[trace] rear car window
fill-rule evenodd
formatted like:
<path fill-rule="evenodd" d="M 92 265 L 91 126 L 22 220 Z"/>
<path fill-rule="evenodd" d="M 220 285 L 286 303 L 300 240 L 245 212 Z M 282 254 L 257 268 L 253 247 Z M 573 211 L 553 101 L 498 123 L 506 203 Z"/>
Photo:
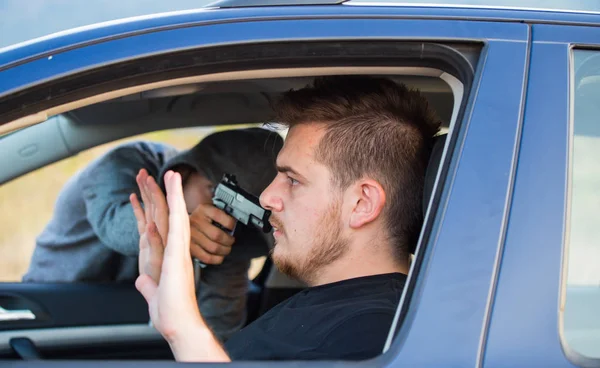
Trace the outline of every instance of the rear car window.
<path fill-rule="evenodd" d="M 572 75 L 571 112 L 572 116 L 570 154 L 570 199 L 568 206 L 570 211 L 569 230 L 566 238 L 567 246 L 565 254 L 566 266 L 566 295 L 563 318 L 563 336 L 568 348 L 587 358 L 600 358 L 600 170 L 600 51 L 582 50 L 573 50 Z"/>

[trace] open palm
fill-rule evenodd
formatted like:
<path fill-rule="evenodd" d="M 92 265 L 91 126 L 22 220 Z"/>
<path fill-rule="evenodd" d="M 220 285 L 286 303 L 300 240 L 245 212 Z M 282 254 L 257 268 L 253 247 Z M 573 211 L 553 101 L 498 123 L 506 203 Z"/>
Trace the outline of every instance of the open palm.
<path fill-rule="evenodd" d="M 170 171 L 165 174 L 165 182 L 167 193 L 166 200 L 153 178 L 142 175 L 140 189 L 145 208 L 142 209 L 137 199 L 131 199 L 138 222 L 138 231 L 143 227 L 140 238 L 140 275 L 136 281 L 136 287 L 147 301 L 151 319 L 155 327 L 168 341 L 172 340 L 176 333 L 186 330 L 188 322 L 200 317 L 195 298 L 193 271 L 190 255 L 190 225 L 182 190 L 181 175 Z"/>

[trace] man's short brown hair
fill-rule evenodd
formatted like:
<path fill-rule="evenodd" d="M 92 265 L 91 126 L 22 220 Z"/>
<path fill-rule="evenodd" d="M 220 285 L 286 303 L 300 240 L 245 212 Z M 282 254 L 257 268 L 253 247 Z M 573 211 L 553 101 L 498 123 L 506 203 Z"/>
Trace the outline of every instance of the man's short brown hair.
<path fill-rule="evenodd" d="M 343 190 L 358 179 L 369 177 L 378 181 L 384 189 L 387 197 L 383 212 L 392 244 L 398 245 L 394 250 L 397 259 L 406 259 L 410 249 L 417 242 L 422 222 L 422 201 L 425 173 L 432 147 L 433 137 L 439 129 L 439 120 L 426 99 L 418 92 L 385 78 L 360 76 L 317 77 L 312 86 L 285 93 L 275 108 L 277 122 L 291 128 L 296 124 L 315 123 L 326 123 L 326 132 L 316 150 L 316 159 L 331 169 L 335 185 Z"/>

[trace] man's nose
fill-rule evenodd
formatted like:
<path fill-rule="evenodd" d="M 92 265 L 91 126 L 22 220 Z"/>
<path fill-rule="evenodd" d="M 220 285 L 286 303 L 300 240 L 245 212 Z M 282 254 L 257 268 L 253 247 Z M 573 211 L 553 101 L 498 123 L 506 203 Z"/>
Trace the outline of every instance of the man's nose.
<path fill-rule="evenodd" d="M 274 180 L 261 194 L 259 200 L 262 207 L 268 210 L 275 212 L 281 211 L 283 209 L 283 205 L 281 199 L 281 197 L 277 195 L 275 186 L 276 180 Z"/>

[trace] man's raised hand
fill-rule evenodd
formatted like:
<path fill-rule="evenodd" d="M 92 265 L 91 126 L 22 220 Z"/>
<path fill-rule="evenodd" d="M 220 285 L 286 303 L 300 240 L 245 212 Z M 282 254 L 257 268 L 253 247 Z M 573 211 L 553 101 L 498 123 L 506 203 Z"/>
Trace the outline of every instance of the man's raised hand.
<path fill-rule="evenodd" d="M 168 231 L 168 209 L 164 195 L 153 178 L 149 176 L 146 170 L 142 169 L 138 174 L 136 179 L 142 199 L 143 208 L 135 194 L 130 194 L 130 199 L 137 222 L 137 226 L 140 237 L 139 246 L 139 273 L 149 275 L 157 284 L 159 280 L 162 266 L 164 249 L 163 245 L 165 241 Z M 153 232 L 158 236 L 149 237 Z"/>
<path fill-rule="evenodd" d="M 194 286 L 193 270 L 190 255 L 190 225 L 182 190 L 180 174 L 170 171 L 165 174 L 165 181 L 167 192 L 167 236 L 162 236 L 159 226 L 152 225 L 165 211 L 159 202 L 158 193 L 154 193 L 151 182 L 146 179 L 146 193 L 142 192 L 142 198 L 146 197 L 151 205 L 146 208 L 144 221 L 152 221 L 144 227 L 148 247 L 152 249 L 164 249 L 161 269 L 158 280 L 151 274 L 146 272 L 147 269 L 155 270 L 151 267 L 140 269 L 140 275 L 136 281 L 136 287 L 147 301 L 152 322 L 159 332 L 172 344 L 178 336 L 185 335 L 190 325 L 190 321 L 197 321 L 201 320 L 196 301 Z M 134 205 L 140 223 L 140 206 Z M 142 256 L 142 246 L 140 242 L 140 259 Z M 148 211 L 152 214 L 149 218 Z"/>

